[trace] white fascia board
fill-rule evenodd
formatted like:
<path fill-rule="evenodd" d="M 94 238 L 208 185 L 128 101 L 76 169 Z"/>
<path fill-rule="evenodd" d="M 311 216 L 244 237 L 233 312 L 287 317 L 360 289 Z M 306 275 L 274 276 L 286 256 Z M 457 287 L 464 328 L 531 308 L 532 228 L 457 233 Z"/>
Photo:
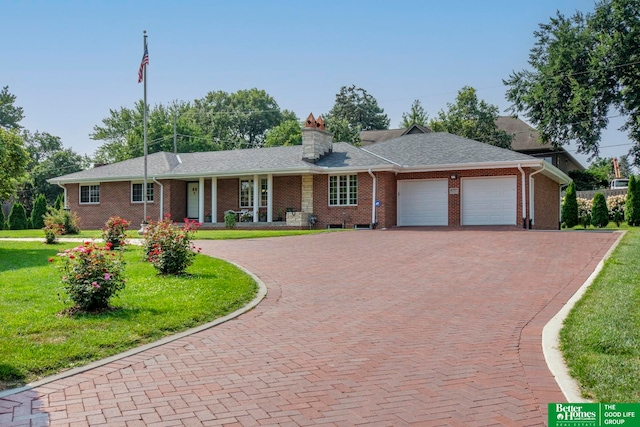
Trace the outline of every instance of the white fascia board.
<path fill-rule="evenodd" d="M 422 172 L 445 171 L 465 170 L 482 169 L 496 169 L 517 168 L 519 164 L 522 167 L 542 167 L 541 163 L 543 160 L 531 159 L 533 160 L 513 161 L 491 162 L 457 163 L 459 164 L 444 164 L 424 166 L 406 166 L 399 168 L 398 172 L 402 173 L 409 172 Z"/>
<path fill-rule="evenodd" d="M 547 162 L 544 165 L 544 169 L 541 173 L 546 176 L 559 183 L 564 185 L 569 184 L 572 180 L 570 177 L 558 168 Z"/>

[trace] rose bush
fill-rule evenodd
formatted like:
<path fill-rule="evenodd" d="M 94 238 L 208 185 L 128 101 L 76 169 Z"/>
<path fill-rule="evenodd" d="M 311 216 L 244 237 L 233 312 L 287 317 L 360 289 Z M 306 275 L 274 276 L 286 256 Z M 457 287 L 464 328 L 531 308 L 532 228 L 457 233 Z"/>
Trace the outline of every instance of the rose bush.
<path fill-rule="evenodd" d="M 125 263 L 121 251 L 112 251 L 110 242 L 101 247 L 92 242 L 85 242 L 84 244 L 57 254 L 62 259 L 62 263 L 59 267 L 63 274 L 62 278 L 63 288 L 75 305 L 82 310 L 91 311 L 108 307 L 110 298 L 115 295 L 125 287 L 124 271 Z"/>
<path fill-rule="evenodd" d="M 185 223 L 183 227 L 175 226 L 168 213 L 162 221 L 150 221 L 144 233 L 144 243 L 145 253 L 148 261 L 150 261 L 159 273 L 175 275 L 184 274 L 186 270 L 193 262 L 195 255 L 195 247 L 192 242 L 196 230 L 201 224 L 195 221 L 191 221 L 185 217 Z"/>
<path fill-rule="evenodd" d="M 130 222 L 118 216 L 111 216 L 105 224 L 105 226 L 102 230 L 102 237 L 106 243 L 111 243 L 111 248 L 116 249 L 121 246 L 125 246 L 126 232 L 130 224 Z"/>

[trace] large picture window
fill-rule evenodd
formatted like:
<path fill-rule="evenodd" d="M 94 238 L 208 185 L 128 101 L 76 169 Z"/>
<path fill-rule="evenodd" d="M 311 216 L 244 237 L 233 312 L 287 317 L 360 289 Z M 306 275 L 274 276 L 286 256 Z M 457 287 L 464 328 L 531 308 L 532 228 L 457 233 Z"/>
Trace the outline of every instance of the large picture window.
<path fill-rule="evenodd" d="M 357 174 L 351 175 L 337 175 L 329 177 L 329 206 L 350 206 L 357 205 Z"/>
<path fill-rule="evenodd" d="M 99 184 L 95 185 L 80 185 L 80 204 L 96 204 L 100 202 L 100 185 Z"/>
<path fill-rule="evenodd" d="M 239 206 L 242 208 L 253 208 L 253 179 L 240 179 L 240 201 Z M 268 202 L 268 182 L 267 178 L 261 178 L 259 192 L 260 190 L 260 207 L 266 207 Z"/>
<path fill-rule="evenodd" d="M 132 183 L 131 190 L 131 198 L 132 202 L 143 202 L 143 194 L 142 196 L 143 188 L 143 183 Z M 147 202 L 154 202 L 154 190 L 153 183 L 147 182 Z"/>

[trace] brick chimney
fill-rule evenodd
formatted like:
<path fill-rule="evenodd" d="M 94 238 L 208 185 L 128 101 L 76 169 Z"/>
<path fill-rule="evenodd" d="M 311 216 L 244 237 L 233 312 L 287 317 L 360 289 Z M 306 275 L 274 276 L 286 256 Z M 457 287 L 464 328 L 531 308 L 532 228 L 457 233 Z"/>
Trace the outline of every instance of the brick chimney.
<path fill-rule="evenodd" d="M 314 164 L 327 154 L 332 152 L 333 134 L 326 131 L 324 122 L 321 116 L 316 120 L 311 112 L 306 120 L 305 126 L 302 131 L 303 160 Z"/>

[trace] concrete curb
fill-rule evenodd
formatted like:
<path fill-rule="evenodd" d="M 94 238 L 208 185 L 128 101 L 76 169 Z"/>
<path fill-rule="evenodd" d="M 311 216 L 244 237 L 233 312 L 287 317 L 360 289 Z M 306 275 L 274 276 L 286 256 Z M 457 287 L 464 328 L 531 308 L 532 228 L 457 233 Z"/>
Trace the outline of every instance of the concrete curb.
<path fill-rule="evenodd" d="M 157 347 L 194 334 L 221 324 L 238 317 L 256 307 L 266 296 L 268 291 L 264 282 L 251 272 L 236 263 L 225 260 L 227 262 L 235 266 L 250 276 L 258 284 L 258 292 L 252 301 L 245 306 L 223 317 L 219 318 L 207 323 L 144 345 L 126 351 L 107 358 L 92 362 L 84 366 L 72 369 L 56 374 L 52 375 L 28 384 L 22 387 L 0 391 L 0 398 L 2 398 L 23 392 L 62 379 L 100 367 L 107 364 Z"/>
<path fill-rule="evenodd" d="M 562 308 L 544 327 L 542 333 L 542 344 L 545 360 L 551 372 L 564 395 L 569 403 L 589 403 L 591 401 L 582 397 L 579 384 L 575 379 L 570 376 L 569 371 L 559 347 L 559 333 L 563 326 L 564 321 L 573 307 L 582 297 L 588 288 L 599 274 L 603 267 L 605 262 L 616 248 L 627 231 L 621 231 L 619 237 L 609 249 L 603 258 L 598 264 L 593 272 L 573 296 L 567 302 Z"/>

